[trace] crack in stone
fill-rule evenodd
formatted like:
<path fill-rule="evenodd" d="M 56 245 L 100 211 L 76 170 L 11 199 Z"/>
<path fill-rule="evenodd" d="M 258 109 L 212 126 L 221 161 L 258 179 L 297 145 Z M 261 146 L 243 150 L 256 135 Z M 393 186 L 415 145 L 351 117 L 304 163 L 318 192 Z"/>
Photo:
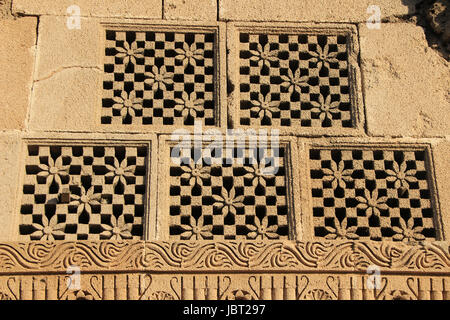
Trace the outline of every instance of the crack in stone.
<path fill-rule="evenodd" d="M 42 78 L 34 80 L 34 84 L 35 83 L 47 80 L 51 78 L 57 74 L 62 72 L 66 70 L 73 69 L 89 69 L 96 70 L 100 72 L 102 72 L 102 69 L 99 67 L 80 66 L 79 66 L 70 66 L 66 67 L 61 67 L 54 71 L 53 71 L 48 75 Z"/>

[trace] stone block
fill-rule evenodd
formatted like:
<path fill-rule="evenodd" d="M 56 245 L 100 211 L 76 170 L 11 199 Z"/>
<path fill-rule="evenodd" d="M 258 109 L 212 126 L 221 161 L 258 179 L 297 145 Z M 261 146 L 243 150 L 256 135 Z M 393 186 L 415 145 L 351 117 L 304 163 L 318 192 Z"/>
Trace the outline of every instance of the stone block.
<path fill-rule="evenodd" d="M 375 2 L 368 0 L 357 1 L 345 0 L 280 0 L 276 1 L 266 0 L 219 0 L 219 16 L 221 20 L 260 21 L 303 22 L 365 22 L 375 13 L 372 11 L 367 12 L 370 5 L 376 5 L 380 8 L 380 19 L 394 16 L 411 14 L 415 12 L 415 6 L 421 0 L 380 0 Z"/>
<path fill-rule="evenodd" d="M 19 213 L 15 211 L 17 196 L 21 191 L 18 183 L 19 179 L 19 169 L 21 162 L 21 145 L 20 134 L 16 133 L 0 133 L 0 154 L 2 155 L 0 158 L 0 198 L 2 199 L 0 207 L 0 241 L 7 241 L 16 240 L 17 231 L 13 230 L 17 225 Z"/>
<path fill-rule="evenodd" d="M 0 105 L 0 129 L 23 129 L 25 125 L 31 90 L 35 52 L 36 30 L 37 19 L 33 17 L 25 17 L 15 20 L 10 19 L 4 20 L 0 20 L 0 28 L 2 31 L 0 34 L 0 55 L 2 58 L 0 62 L 0 94 L 2 101 Z"/>
<path fill-rule="evenodd" d="M 403 23 L 382 24 L 381 29 L 370 30 L 364 25 L 360 25 L 361 66 L 363 75 L 363 84 L 365 95 L 366 118 L 369 135 L 382 136 L 444 136 L 450 134 L 450 92 L 450 64 L 429 47 L 423 29 L 413 24 Z"/>
<path fill-rule="evenodd" d="M 173 20 L 187 20 L 210 21 L 217 21 L 217 0 L 166 0 L 164 3 L 164 19 Z"/>

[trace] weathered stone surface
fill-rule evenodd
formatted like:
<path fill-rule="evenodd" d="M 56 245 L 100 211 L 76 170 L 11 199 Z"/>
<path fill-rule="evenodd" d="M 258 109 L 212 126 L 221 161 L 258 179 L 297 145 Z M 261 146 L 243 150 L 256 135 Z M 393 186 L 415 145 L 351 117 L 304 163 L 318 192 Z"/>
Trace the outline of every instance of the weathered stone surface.
<path fill-rule="evenodd" d="M 36 27 L 37 19 L 32 17 L 28 17 L 15 20 L 9 19 L 0 21 L 0 28 L 2 31 L 0 34 L 0 55 L 2 58 L 0 61 L 0 95 L 2 102 L 0 105 L 0 129 L 20 129 L 24 128 L 27 111 L 29 104 L 29 99 L 32 81 L 32 74 L 34 62 Z"/>
<path fill-rule="evenodd" d="M 366 118 L 368 131 L 372 135 L 413 136 L 442 136 L 450 134 L 450 71 L 449 63 L 428 47 L 423 29 L 412 24 L 401 23 L 382 24 L 381 29 L 369 30 L 364 23 L 360 25 L 361 49 L 361 64 L 363 75 L 363 85 L 365 93 Z"/>
<path fill-rule="evenodd" d="M 32 99 L 33 99 L 30 115 L 29 127 L 33 130 L 53 130 L 76 131 L 87 131 L 94 130 L 96 121 L 100 118 L 95 116 L 95 107 L 98 106 L 98 98 L 95 93 L 95 89 L 101 80 L 101 74 L 100 69 L 74 67 L 61 70 L 48 78 L 34 83 Z"/>
<path fill-rule="evenodd" d="M 444 239 L 448 241 L 450 234 L 450 206 L 448 205 L 450 202 L 450 194 L 448 190 L 450 190 L 450 140 L 449 139 L 436 142 L 434 148 L 433 146 L 434 167 L 436 178 L 439 205 L 441 211 L 442 227 L 444 234 L 445 238 Z"/>
<path fill-rule="evenodd" d="M 36 71 L 34 79 L 38 81 L 50 78 L 55 74 L 69 68 L 80 68 L 101 67 L 101 51 L 100 36 L 95 36 L 100 33 L 100 20 L 93 18 L 81 18 L 81 29 L 71 29 L 67 27 L 65 17 L 44 16 L 40 18 L 39 27 L 39 34 Z"/>
<path fill-rule="evenodd" d="M 213 20 L 217 20 L 217 0 L 198 0 L 194 1 L 184 0 L 166 0 L 164 3 L 164 19 L 175 20 L 175 19 L 182 20 L 197 20 L 202 21 Z"/>
<path fill-rule="evenodd" d="M 380 7 L 381 13 L 381 18 L 392 16 L 411 14 L 415 12 L 415 6 L 421 0 L 382 0 L 374 2 L 369 0 L 358 1 L 344 0 L 308 0 L 304 1 L 286 0 L 273 1 L 269 0 L 250 0 L 246 1 L 236 0 L 220 0 L 219 5 L 219 19 L 230 20 L 271 21 L 289 21 L 298 22 L 303 21 L 326 22 L 365 22 L 373 14 L 367 12 L 369 6 L 376 5 Z"/>
<path fill-rule="evenodd" d="M 0 133 L 0 197 L 2 200 L 0 206 L 0 241 L 11 241 L 17 234 L 17 223 L 18 213 L 15 209 L 16 196 L 19 192 L 17 183 L 19 180 L 19 169 L 21 154 L 21 148 L 20 137 L 18 133 Z"/>
<path fill-rule="evenodd" d="M 11 1 L 13 0 L 0 0 L 0 19 L 8 18 L 11 14 Z"/>
<path fill-rule="evenodd" d="M 138 0 L 129 0 L 125 1 L 119 0 L 83 0 L 75 2 L 71 0 L 13 0 L 13 12 L 17 13 L 43 15 L 55 15 L 66 16 L 68 8 L 73 5 L 77 5 L 81 10 L 81 16 L 104 17 L 116 17 L 129 18 L 133 17 L 152 18 L 162 18 L 162 0 L 146 0 L 145 2 Z"/>

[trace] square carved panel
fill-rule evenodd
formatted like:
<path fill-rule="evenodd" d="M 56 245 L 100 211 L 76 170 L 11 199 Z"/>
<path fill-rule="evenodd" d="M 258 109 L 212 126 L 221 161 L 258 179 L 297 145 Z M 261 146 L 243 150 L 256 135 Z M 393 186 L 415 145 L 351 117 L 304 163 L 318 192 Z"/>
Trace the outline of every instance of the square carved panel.
<path fill-rule="evenodd" d="M 347 239 L 409 241 L 436 240 L 440 234 L 440 224 L 434 193 L 432 169 L 428 147 L 380 146 L 371 147 L 345 146 L 310 147 L 309 154 L 310 195 L 312 199 L 312 218 L 315 237 L 330 239 Z"/>
<path fill-rule="evenodd" d="M 46 144 L 30 142 L 26 147 L 25 163 L 23 178 L 19 228 L 21 238 L 31 240 L 72 240 L 143 239 L 148 208 L 149 186 L 149 144 L 116 144 L 111 142 L 106 144 L 90 143 L 82 144 L 64 143 Z"/>
<path fill-rule="evenodd" d="M 338 132 L 351 134 L 352 129 L 361 129 L 362 117 L 359 84 L 359 67 L 357 63 L 358 51 L 356 29 L 350 26 L 310 26 L 301 24 L 281 27 L 257 24 L 251 25 L 237 24 L 230 28 L 229 44 L 231 48 L 229 69 L 234 87 L 234 94 L 232 104 L 235 125 L 243 127 L 263 127 L 280 129 L 282 133 L 292 132 L 297 133 L 313 133 Z"/>
<path fill-rule="evenodd" d="M 220 126 L 222 120 L 220 99 L 221 95 L 220 91 L 221 61 L 227 58 L 223 55 L 219 56 L 220 37 L 218 26 L 196 26 L 183 28 L 179 26 L 159 25 L 142 27 L 136 26 L 121 26 L 107 25 L 105 29 L 104 71 L 101 120 L 101 124 L 122 125 L 133 127 L 154 127 L 161 131 L 173 130 L 173 127 L 193 126 L 195 121 L 201 121 L 203 126 Z"/>
<path fill-rule="evenodd" d="M 158 221 L 162 228 L 159 233 L 162 238 L 177 240 L 210 240 L 223 239 L 227 240 L 264 239 L 292 239 L 295 235 L 295 212 L 292 200 L 293 180 L 291 166 L 293 147 L 289 142 L 281 142 L 278 148 L 267 146 L 260 148 L 253 148 L 243 144 L 232 148 L 223 148 L 212 145 L 195 146 L 188 145 L 180 146 L 167 142 L 163 150 L 164 161 L 158 174 L 167 178 L 162 181 L 159 197 L 161 206 L 158 215 Z M 171 157 L 171 155 L 177 155 L 181 152 L 180 157 Z"/>

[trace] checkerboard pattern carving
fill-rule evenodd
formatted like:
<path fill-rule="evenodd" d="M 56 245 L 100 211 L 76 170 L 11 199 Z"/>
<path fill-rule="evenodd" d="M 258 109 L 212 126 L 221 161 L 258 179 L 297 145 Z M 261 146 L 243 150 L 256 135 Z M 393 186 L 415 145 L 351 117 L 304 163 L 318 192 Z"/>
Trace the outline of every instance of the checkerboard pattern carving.
<path fill-rule="evenodd" d="M 172 164 L 170 168 L 170 206 L 169 231 L 171 239 L 193 240 L 210 239 L 240 240 L 251 239 L 288 239 L 289 232 L 288 213 L 288 193 L 285 147 L 280 147 L 278 154 L 270 149 L 234 148 L 234 156 L 226 151 L 205 148 L 201 150 L 192 148 L 190 157 L 186 155 L 182 156 L 180 165 Z M 199 157 L 201 151 L 203 156 Z"/>
<path fill-rule="evenodd" d="M 311 190 L 313 202 L 313 216 L 315 236 L 330 239 L 342 238 L 374 240 L 400 240 L 405 241 L 432 240 L 436 238 L 435 213 L 432 203 L 426 152 L 422 150 L 360 149 L 323 149 L 317 148 L 310 150 L 310 160 Z"/>
<path fill-rule="evenodd" d="M 27 239 L 34 240 L 72 240 L 141 239 L 143 235 L 143 222 L 145 209 L 147 160 L 148 148 L 143 146 L 66 146 L 28 145 L 21 208 L 20 235 Z"/>
<path fill-rule="evenodd" d="M 350 128 L 355 126 L 352 116 L 351 89 L 349 74 L 348 50 L 349 36 L 345 35 L 315 34 L 300 33 L 296 34 L 277 34 L 245 33 L 241 32 L 239 44 L 240 82 L 240 109 L 239 113 L 240 125 L 245 126 L 268 126 L 285 128 L 296 127 L 333 127 Z"/>
<path fill-rule="evenodd" d="M 213 126 L 217 124 L 215 90 L 216 82 L 215 78 L 216 34 L 212 32 L 199 33 L 189 32 L 124 31 L 112 30 L 106 30 L 106 39 L 103 90 L 102 115 L 101 120 L 102 124 L 113 124 L 171 126 L 193 125 L 196 120 L 200 120 L 206 126 Z"/>

